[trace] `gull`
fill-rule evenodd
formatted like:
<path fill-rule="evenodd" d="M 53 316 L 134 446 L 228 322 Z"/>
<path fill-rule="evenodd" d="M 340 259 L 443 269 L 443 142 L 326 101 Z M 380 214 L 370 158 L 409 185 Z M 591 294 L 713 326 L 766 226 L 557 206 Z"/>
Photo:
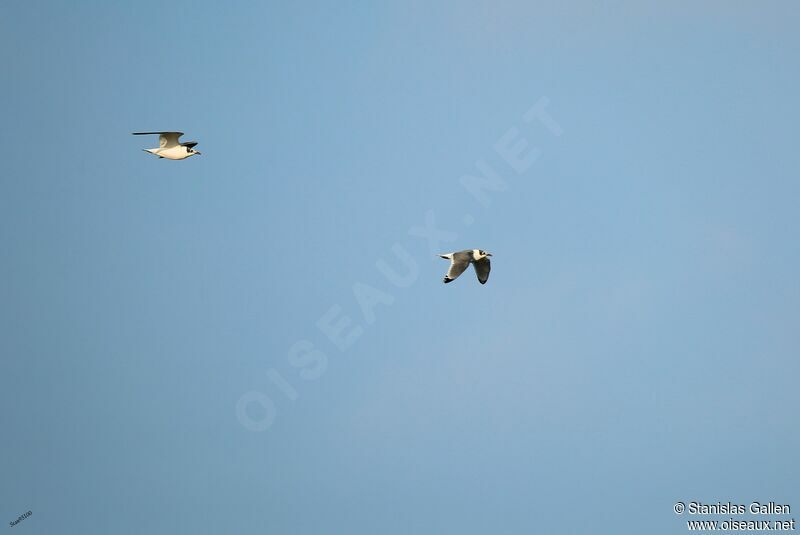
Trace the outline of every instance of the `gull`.
<path fill-rule="evenodd" d="M 485 284 L 488 279 L 491 267 L 489 258 L 493 255 L 478 249 L 473 249 L 439 255 L 440 257 L 451 261 L 450 267 L 444 278 L 444 283 L 448 283 L 453 281 L 466 270 L 471 262 L 474 266 L 477 277 L 481 284 Z"/>
<path fill-rule="evenodd" d="M 137 132 L 132 135 L 150 135 L 159 134 L 160 148 L 144 149 L 143 150 L 161 158 L 166 158 L 172 160 L 181 160 L 194 155 L 199 155 L 202 153 L 193 149 L 198 142 L 188 142 L 180 143 L 179 138 L 184 134 L 181 132 Z"/>

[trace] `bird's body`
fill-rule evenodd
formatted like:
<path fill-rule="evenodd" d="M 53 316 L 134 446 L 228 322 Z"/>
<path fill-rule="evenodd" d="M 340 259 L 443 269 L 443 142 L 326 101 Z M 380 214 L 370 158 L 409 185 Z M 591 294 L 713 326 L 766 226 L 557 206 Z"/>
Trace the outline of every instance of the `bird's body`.
<path fill-rule="evenodd" d="M 439 255 L 440 257 L 451 261 L 450 268 L 444 278 L 444 283 L 448 283 L 454 280 L 465 271 L 470 264 L 474 266 L 478 280 L 482 285 L 487 282 L 491 268 L 489 257 L 493 255 L 478 249 L 473 249 Z"/>
<path fill-rule="evenodd" d="M 132 135 L 142 135 L 159 134 L 160 147 L 151 149 L 143 149 L 144 151 L 159 157 L 174 160 L 182 160 L 194 155 L 200 155 L 201 153 L 193 149 L 197 144 L 197 142 L 188 142 L 180 143 L 179 138 L 184 134 L 181 132 L 137 132 Z"/>

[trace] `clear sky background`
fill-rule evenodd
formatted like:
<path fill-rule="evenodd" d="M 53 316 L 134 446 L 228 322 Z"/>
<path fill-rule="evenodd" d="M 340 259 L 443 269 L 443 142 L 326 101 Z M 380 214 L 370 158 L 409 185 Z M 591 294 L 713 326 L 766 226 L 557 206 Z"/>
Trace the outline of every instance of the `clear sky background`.
<path fill-rule="evenodd" d="M 58 2 L 25 1 L 0 5 L 2 127 L 0 131 L 0 525 L 32 511 L 13 533 L 139 534 L 682 533 L 687 526 L 671 509 L 676 501 L 788 502 L 800 518 L 799 348 L 800 344 L 798 129 L 800 122 L 800 9 L 795 2 L 569 2 L 396 2 L 392 3 Z M 448 263 L 432 255 L 427 240 L 409 232 L 432 213 L 438 228 L 456 235 L 434 252 L 481 248 L 494 253 L 491 279 L 481 287 L 471 270 L 452 284 L 441 284 Z M 157 146 L 157 138 L 129 135 L 142 130 L 182 130 L 204 155 L 177 162 L 156 159 L 139 149 Z M 511 127 L 541 154 L 528 170 L 516 174 L 492 147 Z M 508 185 L 481 205 L 459 182 L 485 160 Z M 334 306 L 364 333 L 342 352 L 316 324 Z M 303 339 L 327 357 L 327 369 L 293 367 L 288 350 Z M 418 270 L 408 287 L 396 287 L 375 266 L 381 260 L 401 274 L 408 273 L 391 249 L 397 243 Z M 543 97 L 562 135 L 522 116 Z M 367 319 L 353 293 L 356 283 L 383 293 Z M 274 413 L 253 402 L 237 417 L 237 402 L 249 391 L 271 401 Z M 241 422 L 268 421 L 273 425 L 259 433 Z"/>

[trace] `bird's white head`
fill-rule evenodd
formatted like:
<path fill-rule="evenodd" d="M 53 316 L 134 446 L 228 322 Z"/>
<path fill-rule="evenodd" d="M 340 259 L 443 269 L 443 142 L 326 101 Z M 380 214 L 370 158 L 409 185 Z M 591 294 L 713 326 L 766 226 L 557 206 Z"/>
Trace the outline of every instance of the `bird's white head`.
<path fill-rule="evenodd" d="M 491 257 L 493 255 L 492 254 L 482 250 L 474 249 L 473 250 L 473 257 L 475 261 L 477 261 L 487 257 Z"/>

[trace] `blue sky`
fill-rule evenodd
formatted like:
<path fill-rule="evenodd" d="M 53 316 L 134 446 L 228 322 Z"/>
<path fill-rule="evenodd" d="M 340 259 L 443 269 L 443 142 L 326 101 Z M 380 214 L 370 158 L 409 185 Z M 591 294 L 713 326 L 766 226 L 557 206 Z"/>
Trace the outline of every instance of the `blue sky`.
<path fill-rule="evenodd" d="M 0 6 L 0 58 L 4 72 L 0 215 L 1 523 L 34 512 L 15 528 L 26 533 L 643 533 L 680 533 L 687 517 L 672 513 L 674 502 L 776 501 L 800 508 L 797 417 L 800 328 L 797 148 L 800 8 L 792 2 L 565 3 L 419 2 L 284 5 L 199 2 L 16 2 Z M 454 240 L 437 242 L 440 252 L 478 247 L 494 253 L 491 279 L 482 287 L 470 272 L 446 287 L 441 281 L 447 266 L 413 228 L 425 227 L 427 215 Z M 173 129 L 185 132 L 204 154 L 181 162 L 159 160 L 140 151 L 158 142 L 129 132 Z M 482 204 L 462 186 L 462 176 L 476 174 L 481 160 L 506 184 Z M 540 156 L 517 173 L 494 147 L 508 131 Z M 332 309 L 360 332 L 343 351 L 317 324 Z M 524 113 L 543 101 L 561 135 Z M 398 287 L 375 264 L 379 262 L 409 277 Z M 247 403 L 242 417 L 236 406 L 248 394 L 268 404 Z M 266 423 L 264 432 L 248 430 L 247 421 Z"/>

